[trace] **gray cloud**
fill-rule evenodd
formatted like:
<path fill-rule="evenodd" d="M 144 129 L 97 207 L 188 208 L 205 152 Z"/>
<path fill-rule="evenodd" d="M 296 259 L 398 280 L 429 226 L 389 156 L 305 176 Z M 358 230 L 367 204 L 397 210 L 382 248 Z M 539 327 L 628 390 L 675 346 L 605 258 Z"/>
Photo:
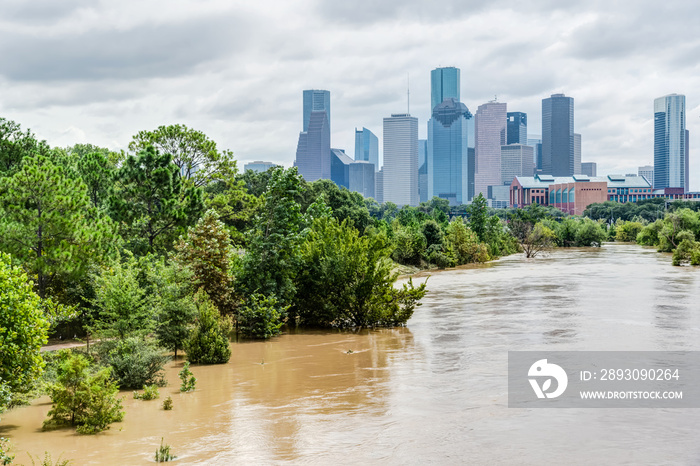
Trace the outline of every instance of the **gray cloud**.
<path fill-rule="evenodd" d="M 13 33 L 13 41 L 3 40 L 0 44 L 0 75 L 14 81 L 47 81 L 113 79 L 131 79 L 147 77 L 176 77 L 190 72 L 198 65 L 228 56 L 246 44 L 250 35 L 249 27 L 237 17 L 197 18 L 187 22 L 156 24 L 142 24 L 126 30 L 101 30 L 55 36 L 32 33 Z"/>
<path fill-rule="evenodd" d="M 0 18 L 6 21 L 20 22 L 32 24 L 37 23 L 46 23 L 56 21 L 69 16 L 77 10 L 92 8 L 96 3 L 91 0 L 34 0 L 30 1 L 20 0 L 4 0 L 0 5 Z"/>

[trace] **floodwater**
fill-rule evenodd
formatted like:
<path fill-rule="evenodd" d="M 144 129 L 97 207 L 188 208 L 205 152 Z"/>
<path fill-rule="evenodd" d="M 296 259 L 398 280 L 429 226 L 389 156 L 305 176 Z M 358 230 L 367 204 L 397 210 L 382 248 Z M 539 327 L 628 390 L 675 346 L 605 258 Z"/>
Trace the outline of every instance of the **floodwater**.
<path fill-rule="evenodd" d="M 177 373 L 183 360 L 172 362 L 167 371 L 168 387 L 161 389 L 161 400 L 138 401 L 125 391 L 126 418 L 105 433 L 94 436 L 77 436 L 73 430 L 39 431 L 50 405 L 47 398 L 6 413 L 0 424 L 0 435 L 9 436 L 16 447 L 17 463 L 29 463 L 27 451 L 36 457 L 47 450 L 56 458 L 60 453 L 78 465 L 97 464 L 134 465 L 151 463 L 162 437 L 172 448 L 179 464 L 285 463 L 315 464 L 700 464 L 700 409 L 516 409 L 507 407 L 507 351 L 514 350 L 700 350 L 700 268 L 672 267 L 670 256 L 634 245 L 606 244 L 603 248 L 558 250 L 546 257 L 527 260 L 519 254 L 488 264 L 432 273 L 428 281 L 430 291 L 406 328 L 357 332 L 302 332 L 283 335 L 271 341 L 233 344 L 233 355 L 228 365 L 192 366 L 198 381 L 195 393 L 179 394 Z M 173 396 L 174 410 L 162 411 L 162 398 Z"/>

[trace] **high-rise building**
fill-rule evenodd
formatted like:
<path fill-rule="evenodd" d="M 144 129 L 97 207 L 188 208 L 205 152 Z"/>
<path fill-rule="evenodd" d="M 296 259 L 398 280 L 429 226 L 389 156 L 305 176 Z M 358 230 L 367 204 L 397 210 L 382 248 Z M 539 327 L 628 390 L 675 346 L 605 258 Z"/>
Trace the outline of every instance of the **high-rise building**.
<path fill-rule="evenodd" d="M 331 172 L 330 178 L 334 183 L 340 187 L 344 187 L 349 189 L 349 165 L 353 163 L 353 160 L 341 149 L 336 149 L 334 148 L 330 150 Z"/>
<path fill-rule="evenodd" d="M 502 184 L 510 186 L 514 178 L 518 176 L 532 177 L 534 174 L 534 166 L 533 159 L 534 147 L 520 144 L 501 145 L 501 178 Z"/>
<path fill-rule="evenodd" d="M 467 107 L 462 103 L 453 98 L 448 98 L 433 108 L 432 117 L 428 123 L 427 168 L 427 196 L 428 200 L 436 196 L 448 200 L 451 205 L 460 205 L 467 202 L 468 172 L 468 150 L 467 141 L 468 135 L 467 120 L 473 118 Z"/>
<path fill-rule="evenodd" d="M 356 161 L 349 164 L 348 168 L 349 172 L 348 177 L 348 190 L 358 192 L 364 197 L 369 198 L 375 198 L 375 172 L 373 164 L 367 161 Z"/>
<path fill-rule="evenodd" d="M 384 174 L 384 167 L 375 173 L 375 200 L 380 204 L 384 202 L 384 195 L 383 197 L 384 190 L 383 186 Z"/>
<path fill-rule="evenodd" d="M 299 174 L 308 182 L 315 181 L 319 179 L 330 179 L 331 173 L 330 129 L 328 125 L 328 118 L 325 110 L 320 111 L 312 111 L 310 115 L 307 130 L 300 133 L 297 147 L 295 165 L 298 169 Z"/>
<path fill-rule="evenodd" d="M 596 177 L 597 175 L 597 164 L 594 162 L 582 162 L 581 165 L 581 174 L 586 175 L 590 177 Z"/>
<path fill-rule="evenodd" d="M 485 198 L 488 194 L 488 186 L 498 185 L 502 184 L 500 169 L 501 169 L 501 146 L 506 144 L 506 124 L 507 104 L 493 101 L 479 106 L 475 118 L 475 196 L 482 192 Z"/>
<path fill-rule="evenodd" d="M 685 134 L 685 177 L 684 192 L 689 192 L 689 175 L 690 171 L 689 162 L 689 147 L 690 143 L 689 138 L 689 130 L 686 129 Z"/>
<path fill-rule="evenodd" d="M 576 170 L 574 148 L 574 99 L 563 94 L 554 94 L 549 98 L 542 99 L 542 172 L 554 176 L 572 176 Z"/>
<path fill-rule="evenodd" d="M 686 161 L 687 157 L 686 146 L 687 135 L 686 130 L 686 120 L 685 95 L 671 94 L 654 100 L 654 189 L 677 188 L 684 188 L 687 192 L 686 177 Z"/>
<path fill-rule="evenodd" d="M 250 170 L 256 172 L 264 172 L 273 167 L 278 166 L 272 162 L 258 161 L 254 161 L 244 165 L 244 171 Z"/>
<path fill-rule="evenodd" d="M 522 112 L 507 112 L 507 144 L 527 144 L 527 114 Z"/>
<path fill-rule="evenodd" d="M 330 118 L 331 114 L 330 103 L 330 92 L 326 90 L 303 90 L 303 130 L 304 132 L 308 131 L 309 123 L 310 125 L 311 112 L 316 111 L 325 111 L 328 119 L 328 126 L 330 129 Z"/>
<path fill-rule="evenodd" d="M 467 203 L 473 199 L 475 190 L 475 141 L 475 118 L 467 119 L 467 136 L 468 158 Z"/>
<path fill-rule="evenodd" d="M 373 164 L 377 172 L 380 168 L 378 145 L 378 138 L 368 129 L 363 127 L 362 130 L 355 129 L 355 161 L 367 161 Z"/>
<path fill-rule="evenodd" d="M 428 202 L 428 170 L 427 159 L 428 147 L 427 149 L 428 139 L 419 139 L 418 143 L 419 147 L 418 157 L 419 175 L 419 202 Z"/>
<path fill-rule="evenodd" d="M 383 202 L 392 202 L 400 206 L 406 205 L 417 206 L 419 201 L 418 190 L 418 119 L 407 114 L 392 114 L 390 118 L 383 118 L 383 155 L 384 159 L 383 170 Z"/>
<path fill-rule="evenodd" d="M 534 148 L 534 166 L 536 171 L 540 171 L 542 168 L 542 140 L 540 135 L 528 135 L 527 144 Z"/>
<path fill-rule="evenodd" d="M 646 180 L 651 184 L 649 185 L 654 186 L 654 168 L 653 166 L 645 165 L 647 166 L 642 166 L 638 167 L 638 176 L 642 176 L 646 178 Z"/>
<path fill-rule="evenodd" d="M 573 174 L 582 174 L 581 169 L 582 171 L 581 164 L 581 134 L 574 133 L 574 170 Z"/>
<path fill-rule="evenodd" d="M 431 111 L 436 106 L 448 98 L 453 98 L 458 101 L 460 100 L 460 69 L 455 67 L 442 67 L 431 70 Z"/>

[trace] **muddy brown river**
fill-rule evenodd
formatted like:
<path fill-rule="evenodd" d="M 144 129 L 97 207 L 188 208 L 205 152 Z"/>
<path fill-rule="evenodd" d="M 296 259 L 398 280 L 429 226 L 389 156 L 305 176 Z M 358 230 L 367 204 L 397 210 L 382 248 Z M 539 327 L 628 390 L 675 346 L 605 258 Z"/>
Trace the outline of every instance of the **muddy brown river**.
<path fill-rule="evenodd" d="M 31 464 L 26 451 L 36 456 L 46 451 L 73 460 L 74 464 L 137 465 L 151 463 L 162 436 L 178 456 L 176 464 L 384 464 L 700 464 L 700 409 L 516 409 L 507 407 L 507 350 L 700 350 L 700 268 L 672 267 L 670 257 L 633 245 L 608 244 L 599 249 L 559 250 L 544 258 L 526 260 L 519 254 L 492 263 L 430 274 L 428 293 L 406 328 L 356 332 L 291 332 L 266 342 L 235 343 L 229 364 L 191 368 L 198 379 L 196 392 L 181 395 L 177 373 L 184 361 L 172 361 L 167 370 L 168 386 L 161 389 L 161 400 L 138 401 L 125 391 L 125 421 L 96 436 L 82 436 L 69 429 L 42 433 L 40 427 L 50 407 L 48 397 L 4 414 L 0 423 L 0 435 L 12 438 L 19 463 Z M 162 398 L 173 396 L 174 410 L 162 411 Z"/>

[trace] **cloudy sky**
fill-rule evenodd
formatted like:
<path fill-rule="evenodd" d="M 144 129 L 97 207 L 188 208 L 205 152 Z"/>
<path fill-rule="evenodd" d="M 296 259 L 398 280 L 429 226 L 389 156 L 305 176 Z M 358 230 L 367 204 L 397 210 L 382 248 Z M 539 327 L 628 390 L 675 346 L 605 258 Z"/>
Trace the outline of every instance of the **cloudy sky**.
<path fill-rule="evenodd" d="M 223 148 L 233 150 L 241 164 L 258 159 L 292 165 L 302 121 L 302 90 L 312 88 L 331 90 L 332 145 L 354 155 L 354 127 L 369 127 L 382 140 L 382 117 L 406 111 L 406 85 L 410 75 L 410 112 L 419 118 L 421 137 L 426 137 L 430 103 L 429 70 L 439 66 L 460 67 L 462 100 L 472 111 L 495 96 L 511 110 L 528 112 L 529 134 L 541 133 L 541 99 L 559 91 L 575 98 L 575 130 L 582 134 L 582 160 L 597 162 L 599 173 L 636 173 L 636 166 L 653 163 L 653 98 L 672 93 L 685 93 L 691 156 L 691 189 L 700 191 L 700 36 L 695 32 L 700 21 L 700 6 L 686 0 L 581 1 L 537 0 L 529 2 L 468 0 L 432 2 L 417 0 L 269 0 L 265 2 L 210 0 L 187 1 L 3 0 L 0 4 L 0 116 L 16 121 L 53 145 L 63 146 L 88 142 L 113 149 L 124 149 L 135 132 L 177 122 L 205 132 Z"/>

